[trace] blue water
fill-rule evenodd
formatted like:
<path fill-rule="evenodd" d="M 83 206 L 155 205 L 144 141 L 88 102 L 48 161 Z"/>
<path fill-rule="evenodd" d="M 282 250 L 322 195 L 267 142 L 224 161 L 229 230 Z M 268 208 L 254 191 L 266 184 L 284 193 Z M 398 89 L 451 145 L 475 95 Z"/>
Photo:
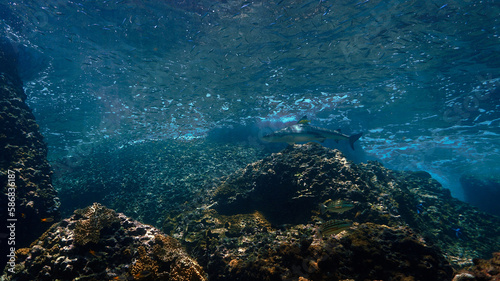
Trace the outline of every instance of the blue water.
<path fill-rule="evenodd" d="M 53 162 L 78 155 L 105 141 L 117 146 L 154 140 L 173 139 L 184 142 L 202 139 L 218 139 L 260 145 L 259 136 L 295 122 L 305 115 L 317 126 L 333 129 L 341 128 L 346 133 L 364 132 L 355 152 L 343 147 L 356 161 L 378 160 L 390 168 L 401 170 L 425 170 L 451 190 L 455 197 L 465 199 L 458 178 L 465 173 L 481 177 L 498 174 L 500 155 L 500 56 L 499 21 L 500 7 L 496 1 L 335 1 L 331 0 L 295 1 L 286 0 L 266 1 L 108 1 L 16 0 L 0 2 L 0 31 L 12 41 L 19 55 L 19 65 L 28 99 L 50 149 L 49 159 Z"/>

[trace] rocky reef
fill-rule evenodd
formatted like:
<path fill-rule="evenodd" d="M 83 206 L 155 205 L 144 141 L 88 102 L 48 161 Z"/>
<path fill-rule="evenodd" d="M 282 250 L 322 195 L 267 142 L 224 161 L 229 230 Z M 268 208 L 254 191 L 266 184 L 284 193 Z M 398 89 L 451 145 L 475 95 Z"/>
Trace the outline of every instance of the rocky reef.
<path fill-rule="evenodd" d="M 219 180 L 220 177 L 225 176 L 236 170 L 244 167 L 249 163 L 262 159 L 265 155 L 258 155 L 256 149 L 248 146 L 240 146 L 224 144 L 208 144 L 202 140 L 196 140 L 189 142 L 184 142 L 172 140 L 151 140 L 137 143 L 130 143 L 121 145 L 114 142 L 108 142 L 90 147 L 82 147 L 71 156 L 57 160 L 53 164 L 55 174 L 54 185 L 58 192 L 61 203 L 61 211 L 64 216 L 70 216 L 75 209 L 82 208 L 96 201 L 125 214 L 144 223 L 161 226 L 166 213 L 181 212 L 186 201 L 190 205 L 196 204 L 196 195 Z"/>
<path fill-rule="evenodd" d="M 26 97 L 17 70 L 17 56 L 11 44 L 5 38 L 0 38 L 0 185 L 2 189 L 0 196 L 0 205 L 2 209 L 0 213 L 0 220 L 2 224 L 0 231 L 0 253 L 11 253 L 11 247 L 18 248 L 27 246 L 51 226 L 49 222 L 59 219 L 59 201 L 51 182 L 51 172 L 49 164 L 46 158 L 47 154 L 47 148 L 31 110 L 25 103 Z M 0 258 L 0 264 L 5 265 L 6 261 L 6 255 L 2 254 Z"/>
<path fill-rule="evenodd" d="M 495 281 L 500 280 L 500 252 L 493 253 L 493 258 L 488 260 L 480 259 L 474 259 L 474 265 L 466 269 L 462 270 L 454 277 L 453 281 L 468 281 L 466 280 L 475 281 Z"/>
<path fill-rule="evenodd" d="M 498 218 L 481 212 L 469 205 L 451 197 L 450 193 L 425 172 L 399 172 L 390 170 L 375 162 L 357 165 L 349 161 L 337 150 L 330 150 L 314 142 L 303 145 L 296 145 L 251 164 L 229 176 L 211 192 L 205 195 L 205 205 L 165 220 L 163 229 L 183 242 L 206 270 L 212 280 L 445 280 L 453 278 L 452 267 L 457 268 L 472 264 L 474 258 L 485 257 L 500 248 L 500 224 Z M 324 211 L 328 202 L 339 199 L 352 205 L 344 211 Z M 332 222 L 338 226 L 338 231 L 328 231 Z"/>
<path fill-rule="evenodd" d="M 154 227 L 140 223 L 95 202 L 93 205 L 76 211 L 74 215 L 69 218 L 54 224 L 38 239 L 28 248 L 21 248 L 16 251 L 17 263 L 12 273 L 6 270 L 2 280 L 39 280 L 153 280 L 200 281 L 207 280 L 206 275 L 200 265 L 186 254 L 178 241 L 171 237 L 163 234 Z"/>
<path fill-rule="evenodd" d="M 261 160 L 258 150 L 243 151 L 235 146 L 210 146 L 205 143 L 152 142 L 124 145 L 114 149 L 91 150 L 70 161 L 56 163 L 60 176 L 58 182 L 69 211 L 98 197 L 113 207 L 150 223 L 161 224 L 162 232 L 97 203 L 75 211 L 69 218 L 59 221 L 59 204 L 50 180 L 51 172 L 46 160 L 46 148 L 31 113 L 24 103 L 25 98 L 20 82 L 4 71 L 0 76 L 2 109 L 0 117 L 7 126 L 0 128 L 2 179 L 7 187 L 10 178 L 15 179 L 16 212 L 13 218 L 19 222 L 19 247 L 15 247 L 13 266 L 7 266 L 1 280 L 206 280 L 312 280 L 452 280 L 455 274 L 455 280 L 496 280 L 498 273 L 498 253 L 489 261 L 483 260 L 500 248 L 500 220 L 456 199 L 426 172 L 394 172 L 375 162 L 354 165 L 340 151 L 326 148 L 316 143 L 290 146 Z M 8 206 L 8 188 L 1 199 Z"/>

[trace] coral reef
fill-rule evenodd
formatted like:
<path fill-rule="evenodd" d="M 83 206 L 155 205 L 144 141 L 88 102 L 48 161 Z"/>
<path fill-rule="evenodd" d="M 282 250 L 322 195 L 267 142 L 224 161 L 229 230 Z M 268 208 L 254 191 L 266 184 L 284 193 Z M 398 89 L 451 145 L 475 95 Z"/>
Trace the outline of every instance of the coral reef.
<path fill-rule="evenodd" d="M 390 170 L 375 162 L 357 165 L 347 160 L 339 151 L 327 149 L 316 143 L 310 143 L 303 145 L 295 145 L 249 165 L 224 179 L 205 200 L 204 205 L 165 220 L 163 229 L 185 244 L 188 249 L 207 270 L 212 280 L 323 280 L 364 279 L 403 280 L 451 280 L 453 273 L 450 265 L 457 268 L 472 264 L 473 259 L 489 255 L 500 247 L 500 224 L 498 218 L 482 213 L 475 208 L 451 197 L 450 192 L 424 172 L 399 172 Z M 331 220 L 350 222 L 334 234 L 321 237 L 321 226 Z M 322 204 L 338 200 L 353 203 L 343 212 L 322 212 Z M 359 268 L 357 264 L 363 264 L 365 268 Z"/>
<path fill-rule="evenodd" d="M 300 224 L 274 230 L 260 213 L 242 214 L 227 216 L 220 215 L 213 210 L 194 211 L 186 220 L 191 222 L 183 232 L 181 227 L 174 230 L 179 240 L 183 241 L 201 264 L 206 268 L 211 280 L 345 280 L 349 279 L 362 280 L 450 280 L 453 272 L 450 265 L 437 249 L 429 245 L 417 234 L 408 227 L 392 227 L 370 223 L 356 224 L 344 232 L 323 238 L 318 234 L 318 227 L 312 224 Z M 198 220 L 194 220 L 197 215 L 202 217 Z M 197 229 L 200 224 L 205 230 Z"/>
<path fill-rule="evenodd" d="M 166 214 L 179 213 L 184 209 L 185 202 L 191 202 L 187 205 L 197 204 L 193 200 L 202 189 L 214 185 L 220 177 L 225 176 L 238 169 L 245 167 L 247 163 L 256 161 L 264 156 L 258 156 L 254 147 L 220 144 L 209 146 L 200 140 L 187 143 L 171 140 L 152 140 L 143 142 L 123 145 L 118 148 L 117 142 L 112 142 L 81 149 L 71 157 L 60 159 L 53 163 L 55 173 L 54 184 L 62 201 L 61 210 L 65 217 L 71 215 L 74 209 L 85 207 L 97 200 L 107 206 L 145 223 L 160 226 Z"/>
<path fill-rule="evenodd" d="M 227 215 L 252 212 L 258 209 L 273 225 L 307 223 L 317 214 L 319 204 L 329 199 L 342 199 L 355 202 L 355 208 L 342 214 L 327 215 L 322 218 L 351 219 L 359 223 L 370 222 L 392 226 L 409 226 L 428 240 L 441 248 L 453 264 L 458 265 L 470 264 L 472 258 L 485 257 L 500 247 L 500 226 L 498 218 L 481 212 L 469 205 L 451 197 L 449 190 L 445 189 L 426 172 L 402 172 L 392 171 L 375 162 L 357 165 L 350 162 L 338 151 L 325 148 L 318 144 L 310 143 L 302 146 L 290 146 L 281 152 L 254 163 L 228 177 L 214 192 L 215 209 L 222 214 Z"/>
<path fill-rule="evenodd" d="M 51 170 L 46 158 L 47 148 L 31 110 L 25 103 L 26 97 L 16 67 L 17 58 L 11 44 L 5 39 L 0 37 L 0 173 L 0 185 L 2 189 L 0 196 L 0 204 L 4 209 L 9 205 L 8 212 L 0 211 L 0 219 L 3 223 L 0 233 L 9 233 L 14 229 L 9 230 L 5 228 L 7 219 L 12 219 L 15 226 L 15 245 L 8 245 L 4 235 L 0 235 L 0 252 L 6 253 L 8 247 L 13 246 L 18 248 L 27 246 L 50 227 L 50 222 L 60 219 L 59 208 L 59 201 L 51 182 Z M 4 265 L 6 255 L 1 254 L 0 264 Z"/>
<path fill-rule="evenodd" d="M 488 260 L 480 259 L 474 259 L 474 265 L 463 270 L 456 274 L 453 281 L 463 281 L 467 280 L 476 281 L 495 281 L 500 280 L 500 252 L 493 253 L 492 258 Z"/>
<path fill-rule="evenodd" d="M 98 243 L 100 238 L 100 232 L 103 228 L 111 226 L 114 223 L 118 221 L 118 220 L 114 211 L 110 209 L 104 207 L 98 203 L 94 203 L 93 205 L 88 207 L 84 209 L 76 210 L 75 214 L 82 216 L 83 218 L 78 220 L 75 225 L 74 234 L 76 243 L 81 245 L 85 245 L 90 242 Z"/>
<path fill-rule="evenodd" d="M 55 224 L 28 248 L 21 248 L 16 251 L 17 262 L 14 273 L 5 271 L 2 280 L 126 280 L 159 280 L 200 281 L 207 280 L 204 271 L 198 263 L 187 255 L 179 243 L 173 238 L 163 234 L 152 226 L 142 224 L 99 204 L 95 203 L 87 208 L 75 211 L 74 215 Z"/>
<path fill-rule="evenodd" d="M 386 226 L 367 223 L 356 226 L 346 235 L 336 237 L 332 236 L 324 240 L 317 237 L 307 236 L 307 228 L 292 228 L 296 234 L 277 235 L 269 251 L 261 251 L 254 257 L 234 257 L 229 263 L 229 273 L 216 275 L 221 280 L 342 280 L 346 279 L 365 280 L 447 280 L 451 276 L 452 270 L 445 259 L 434 249 L 423 242 L 407 228 L 393 228 Z M 230 278 L 221 277 L 228 274 Z M 408 253 L 409 248 L 412 252 Z"/>

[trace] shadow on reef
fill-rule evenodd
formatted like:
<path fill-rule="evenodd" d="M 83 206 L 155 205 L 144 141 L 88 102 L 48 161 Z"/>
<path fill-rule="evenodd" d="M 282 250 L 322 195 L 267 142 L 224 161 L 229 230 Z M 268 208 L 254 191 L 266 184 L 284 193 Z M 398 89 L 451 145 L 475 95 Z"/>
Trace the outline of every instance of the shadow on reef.
<path fill-rule="evenodd" d="M 424 172 L 398 172 L 387 169 L 375 162 L 357 165 L 347 160 L 339 151 L 326 148 L 316 143 L 292 146 L 247 166 L 224 179 L 220 185 L 207 195 L 204 205 L 164 221 L 164 231 L 179 239 L 206 269 L 212 280 L 341 280 L 345 279 L 368 280 L 451 280 L 453 273 L 450 265 L 457 268 L 472 264 L 472 259 L 487 256 L 500 248 L 500 224 L 498 218 L 483 213 L 465 203 L 451 197 L 450 192 Z"/>
<path fill-rule="evenodd" d="M 493 214 L 500 217 L 500 205 L 498 201 L 500 197 L 500 177 L 489 177 L 481 178 L 477 176 L 469 175 L 464 175 L 460 177 L 460 182 L 464 191 L 465 201 L 475 206 L 481 210 L 488 213 Z"/>

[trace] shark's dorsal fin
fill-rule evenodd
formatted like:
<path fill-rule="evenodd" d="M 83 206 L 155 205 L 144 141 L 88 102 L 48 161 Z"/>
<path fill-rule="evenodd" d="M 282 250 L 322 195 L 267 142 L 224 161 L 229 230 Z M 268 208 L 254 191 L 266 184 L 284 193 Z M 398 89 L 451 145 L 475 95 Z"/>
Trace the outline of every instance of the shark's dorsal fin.
<path fill-rule="evenodd" d="M 303 116 L 297 123 L 298 124 L 306 124 L 306 125 L 310 123 L 311 121 L 307 119 L 307 116 Z"/>

